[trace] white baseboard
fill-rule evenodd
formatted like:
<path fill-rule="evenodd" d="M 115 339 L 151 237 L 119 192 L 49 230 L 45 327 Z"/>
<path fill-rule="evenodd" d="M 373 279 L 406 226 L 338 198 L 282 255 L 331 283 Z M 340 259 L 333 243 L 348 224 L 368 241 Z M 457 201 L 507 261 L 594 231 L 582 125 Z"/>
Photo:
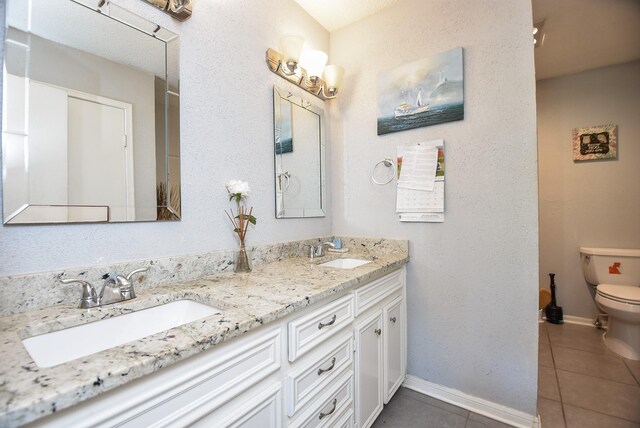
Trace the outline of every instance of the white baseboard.
<path fill-rule="evenodd" d="M 408 374 L 402 386 L 440 400 L 474 412 L 495 420 L 520 428 L 542 428 L 536 416 L 470 395 L 457 390 L 433 383 Z"/>
<path fill-rule="evenodd" d="M 563 318 L 564 322 L 570 324 L 584 325 L 587 326 L 595 327 L 593 319 L 589 318 L 582 317 L 569 315 L 565 315 Z"/>
<path fill-rule="evenodd" d="M 594 319 L 576 316 L 568 315 L 564 315 L 563 318 L 564 323 L 571 324 L 587 326 L 595 328 Z M 602 319 L 603 317 L 600 318 L 603 323 L 602 328 L 606 329 L 607 325 L 607 321 Z M 546 317 L 542 319 L 546 321 Z"/>

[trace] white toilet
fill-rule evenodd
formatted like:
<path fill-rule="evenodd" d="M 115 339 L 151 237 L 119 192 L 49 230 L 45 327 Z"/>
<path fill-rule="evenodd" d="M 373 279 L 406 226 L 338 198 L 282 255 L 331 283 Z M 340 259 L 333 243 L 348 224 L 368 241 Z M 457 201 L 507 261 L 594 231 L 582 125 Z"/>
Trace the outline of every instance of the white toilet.
<path fill-rule="evenodd" d="M 623 357 L 634 360 L 640 360 L 640 249 L 625 249 L 580 247 L 583 274 L 587 282 L 596 286 L 596 304 L 609 315 L 608 327 L 604 337 L 604 343 L 610 350 Z"/>

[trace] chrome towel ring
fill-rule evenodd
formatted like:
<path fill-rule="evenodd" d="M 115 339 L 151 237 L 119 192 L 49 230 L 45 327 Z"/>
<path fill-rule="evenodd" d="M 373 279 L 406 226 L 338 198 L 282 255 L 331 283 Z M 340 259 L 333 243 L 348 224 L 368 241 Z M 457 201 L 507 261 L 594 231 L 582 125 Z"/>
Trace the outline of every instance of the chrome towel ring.
<path fill-rule="evenodd" d="M 390 158 L 386 158 L 376 164 L 375 165 L 372 172 L 371 177 L 372 182 L 378 185 L 386 185 L 390 183 L 394 180 L 396 172 L 395 166 L 395 162 Z M 390 178 L 386 181 L 378 181 L 375 177 L 376 171 L 380 165 L 382 165 L 387 168 L 391 168 L 391 173 Z"/>

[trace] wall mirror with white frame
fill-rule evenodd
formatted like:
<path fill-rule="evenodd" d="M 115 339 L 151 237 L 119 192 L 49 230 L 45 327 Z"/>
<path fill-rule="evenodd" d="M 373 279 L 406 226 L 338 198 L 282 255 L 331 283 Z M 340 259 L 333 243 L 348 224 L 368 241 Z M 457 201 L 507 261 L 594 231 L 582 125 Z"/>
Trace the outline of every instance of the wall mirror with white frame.
<path fill-rule="evenodd" d="M 325 169 L 324 110 L 278 86 L 274 86 L 274 143 L 276 218 L 291 218 L 324 217 L 326 208 Z"/>
<path fill-rule="evenodd" d="M 99 0 L 8 0 L 6 10 L 2 139 L 3 157 L 3 224 L 29 224 L 179 220 L 181 216 L 180 194 L 179 65 L 179 41 L 177 35 L 112 3 Z"/>

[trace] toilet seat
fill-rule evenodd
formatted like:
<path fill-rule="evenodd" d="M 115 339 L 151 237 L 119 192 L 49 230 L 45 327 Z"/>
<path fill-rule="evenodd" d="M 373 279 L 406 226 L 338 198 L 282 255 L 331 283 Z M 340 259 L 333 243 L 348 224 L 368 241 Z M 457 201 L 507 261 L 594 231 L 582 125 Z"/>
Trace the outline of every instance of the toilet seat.
<path fill-rule="evenodd" d="M 599 284 L 596 289 L 597 292 L 601 297 L 633 305 L 640 305 L 640 287 L 609 284 Z"/>

